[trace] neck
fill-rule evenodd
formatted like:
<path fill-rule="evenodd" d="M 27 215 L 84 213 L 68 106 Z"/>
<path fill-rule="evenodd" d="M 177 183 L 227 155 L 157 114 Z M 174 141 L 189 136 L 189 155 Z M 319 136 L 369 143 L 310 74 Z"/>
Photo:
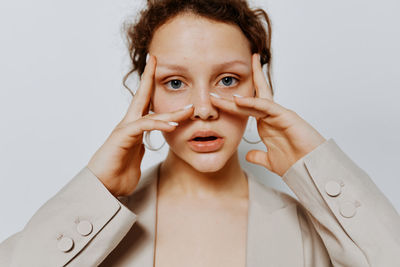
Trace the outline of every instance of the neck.
<path fill-rule="evenodd" d="M 240 198 L 238 199 L 248 198 L 248 183 L 247 178 L 240 166 L 237 150 L 220 170 L 213 172 L 202 172 L 197 170 L 176 155 L 173 151 L 169 150 L 167 158 L 161 163 L 159 177 L 159 195 L 170 195 L 194 198 L 208 199 L 211 198 Z"/>

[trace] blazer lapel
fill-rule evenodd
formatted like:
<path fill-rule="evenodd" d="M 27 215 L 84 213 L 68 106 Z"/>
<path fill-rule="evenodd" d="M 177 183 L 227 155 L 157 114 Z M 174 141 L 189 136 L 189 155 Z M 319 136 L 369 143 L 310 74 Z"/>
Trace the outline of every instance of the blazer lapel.
<path fill-rule="evenodd" d="M 296 205 L 285 205 L 274 190 L 265 186 L 256 180 L 250 171 L 245 171 L 248 177 L 249 193 L 248 226 L 247 238 L 246 267 L 267 266 L 271 266 L 275 267 L 280 266 L 303 266 L 303 256 L 301 232 L 298 223 Z"/>
<path fill-rule="evenodd" d="M 246 252 L 246 267 L 276 266 L 303 266 L 302 243 L 301 233 L 298 224 L 296 205 L 285 205 L 280 199 L 276 192 L 258 182 L 251 172 L 244 170 L 248 178 L 249 198 L 248 221 Z M 106 259 L 104 264 L 112 264 L 112 266 L 134 266 L 147 267 L 154 266 L 154 252 L 156 225 L 156 210 L 158 173 L 161 162 L 150 167 L 142 173 L 142 177 L 135 191 L 128 199 L 127 206 L 139 217 L 129 232 Z"/>

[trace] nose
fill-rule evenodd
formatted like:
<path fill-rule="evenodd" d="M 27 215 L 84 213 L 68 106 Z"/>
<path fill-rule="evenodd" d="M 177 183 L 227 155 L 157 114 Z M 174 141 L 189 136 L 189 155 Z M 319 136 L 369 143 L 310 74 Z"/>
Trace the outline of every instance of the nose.
<path fill-rule="evenodd" d="M 214 120 L 218 119 L 219 113 L 218 109 L 212 105 L 211 100 L 210 102 L 210 97 L 208 88 L 202 88 L 199 90 L 193 90 L 193 92 L 191 96 L 191 100 L 193 104 L 194 108 L 194 111 L 190 118 L 193 120 L 199 119 L 206 120 Z"/>

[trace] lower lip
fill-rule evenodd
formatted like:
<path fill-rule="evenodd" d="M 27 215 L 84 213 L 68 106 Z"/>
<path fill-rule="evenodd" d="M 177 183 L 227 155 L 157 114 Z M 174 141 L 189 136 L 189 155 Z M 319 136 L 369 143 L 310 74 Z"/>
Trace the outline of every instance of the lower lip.
<path fill-rule="evenodd" d="M 216 140 L 204 141 L 196 141 L 192 140 L 188 141 L 190 146 L 193 151 L 198 152 L 211 152 L 215 151 L 219 149 L 223 146 L 224 142 L 224 138 L 217 138 Z"/>

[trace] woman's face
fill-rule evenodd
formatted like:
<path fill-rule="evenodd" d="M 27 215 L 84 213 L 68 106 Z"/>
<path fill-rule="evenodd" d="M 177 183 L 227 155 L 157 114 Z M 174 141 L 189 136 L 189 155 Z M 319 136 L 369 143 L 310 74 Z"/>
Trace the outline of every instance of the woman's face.
<path fill-rule="evenodd" d="M 157 58 L 157 63 L 155 75 L 155 85 L 152 97 L 153 112 L 158 113 L 164 113 L 179 109 L 189 104 L 194 104 L 194 112 L 190 118 L 180 122 L 178 127 L 172 132 L 162 132 L 173 153 L 199 171 L 204 172 L 211 172 L 220 170 L 236 151 L 245 130 L 248 117 L 235 115 L 226 112 L 213 106 L 210 100 L 210 91 L 225 98 L 233 99 L 233 94 L 238 94 L 244 96 L 253 96 L 255 91 L 252 76 L 250 44 L 238 26 L 214 21 L 191 14 L 184 13 L 173 18 L 156 30 L 150 45 L 149 52 Z M 195 132 L 209 130 L 216 132 L 222 139 L 224 144 L 206 149 L 202 148 L 207 146 L 205 141 L 194 142 L 190 140 Z"/>

